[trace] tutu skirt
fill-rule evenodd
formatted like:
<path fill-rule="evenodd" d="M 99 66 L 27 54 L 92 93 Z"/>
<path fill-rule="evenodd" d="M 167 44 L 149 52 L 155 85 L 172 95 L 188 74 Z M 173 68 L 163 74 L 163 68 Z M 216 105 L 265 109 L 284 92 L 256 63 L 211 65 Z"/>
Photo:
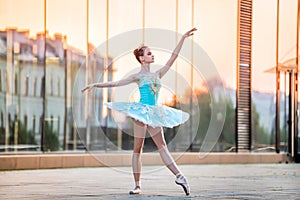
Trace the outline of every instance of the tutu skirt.
<path fill-rule="evenodd" d="M 172 128 L 181 124 L 182 124 L 188 120 L 189 116 L 189 114 L 180 110 L 176 109 L 163 105 L 151 105 L 135 102 L 109 102 L 103 104 L 107 106 L 107 107 L 111 109 L 122 113 L 138 121 L 148 125 L 152 127 L 163 127 Z"/>

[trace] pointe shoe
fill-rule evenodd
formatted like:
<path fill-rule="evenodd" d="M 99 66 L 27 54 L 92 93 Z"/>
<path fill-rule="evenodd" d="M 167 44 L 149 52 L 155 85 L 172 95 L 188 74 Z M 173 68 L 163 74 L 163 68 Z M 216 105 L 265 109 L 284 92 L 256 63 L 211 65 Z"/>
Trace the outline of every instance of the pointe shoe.
<path fill-rule="evenodd" d="M 184 191 L 187 196 L 190 194 L 190 188 L 188 183 L 185 177 L 183 176 L 179 176 L 175 181 L 175 183 L 181 186 L 182 186 L 182 187 Z"/>
<path fill-rule="evenodd" d="M 141 194 L 141 188 L 137 186 L 138 187 L 136 187 L 132 190 L 130 190 L 129 194 L 133 195 L 140 194 Z"/>

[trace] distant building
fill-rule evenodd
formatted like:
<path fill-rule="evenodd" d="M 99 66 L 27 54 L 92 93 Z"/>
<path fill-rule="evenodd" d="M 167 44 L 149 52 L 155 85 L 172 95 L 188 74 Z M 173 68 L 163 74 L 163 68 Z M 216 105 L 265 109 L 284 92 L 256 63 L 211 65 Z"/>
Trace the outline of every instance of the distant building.
<path fill-rule="evenodd" d="M 86 53 L 66 44 L 66 37 L 60 34 L 56 34 L 52 37 L 47 36 L 46 42 L 44 33 L 38 33 L 35 38 L 30 38 L 28 30 L 22 31 L 13 28 L 9 28 L 0 32 L 0 124 L 1 130 L 0 145 L 10 145 L 9 137 L 13 134 L 14 123 L 17 119 L 29 130 L 33 131 L 35 139 L 39 143 L 41 135 L 42 120 L 43 112 L 43 95 L 45 91 L 45 120 L 59 135 L 59 139 L 62 146 L 67 146 L 69 142 L 74 136 L 73 109 L 74 101 L 76 104 L 76 97 L 80 97 L 80 88 L 84 87 L 86 75 L 77 71 L 85 69 Z M 88 76 L 90 82 L 94 82 L 98 74 L 103 74 L 105 67 L 104 58 L 99 55 L 96 51 L 89 52 L 89 65 L 88 67 L 91 72 Z M 79 105 L 78 112 L 83 113 L 82 118 L 82 124 L 77 124 L 77 126 L 85 126 L 85 104 L 84 102 Z M 97 103 L 102 103 L 103 96 L 102 92 L 97 92 Z M 97 117 L 102 119 L 102 106 L 100 106 Z M 44 88 L 43 82 L 44 74 L 46 72 L 46 83 Z M 46 43 L 46 53 L 44 50 Z M 44 65 L 46 70 L 44 72 Z"/>

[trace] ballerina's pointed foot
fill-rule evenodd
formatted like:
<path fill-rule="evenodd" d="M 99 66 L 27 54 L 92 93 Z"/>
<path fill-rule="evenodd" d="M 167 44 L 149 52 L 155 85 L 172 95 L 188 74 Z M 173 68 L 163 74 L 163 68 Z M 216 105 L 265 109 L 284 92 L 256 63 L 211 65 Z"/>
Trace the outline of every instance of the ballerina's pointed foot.
<path fill-rule="evenodd" d="M 136 187 L 132 190 L 128 191 L 130 192 L 128 193 L 132 195 L 141 194 L 141 188 L 137 186 L 138 187 Z"/>
<path fill-rule="evenodd" d="M 183 176 L 179 176 L 175 181 L 176 184 L 180 185 L 183 189 L 185 193 L 187 196 L 190 195 L 190 188 L 188 183 L 185 177 Z"/>

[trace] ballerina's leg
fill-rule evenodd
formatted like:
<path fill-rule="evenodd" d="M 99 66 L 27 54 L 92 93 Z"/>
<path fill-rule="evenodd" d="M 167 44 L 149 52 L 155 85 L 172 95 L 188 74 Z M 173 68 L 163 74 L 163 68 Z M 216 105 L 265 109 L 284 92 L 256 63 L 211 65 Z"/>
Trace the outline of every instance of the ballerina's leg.
<path fill-rule="evenodd" d="M 186 178 L 184 176 L 179 169 L 176 163 L 173 158 L 170 154 L 165 141 L 163 133 L 163 129 L 160 127 L 158 128 L 148 127 L 148 130 L 153 140 L 157 147 L 161 157 L 164 163 L 172 173 L 176 176 L 176 181 L 175 179 L 176 184 L 181 185 L 186 195 L 189 195 L 190 193 L 190 188 Z"/>
<path fill-rule="evenodd" d="M 132 166 L 133 174 L 135 182 L 135 189 L 129 192 L 132 194 L 135 193 L 140 193 L 141 183 L 140 184 L 141 170 L 142 163 L 141 160 L 141 156 L 142 150 L 144 143 L 146 132 L 146 125 L 142 123 L 135 121 L 134 124 L 134 148 L 132 158 Z"/>
<path fill-rule="evenodd" d="M 167 147 L 163 133 L 163 131 L 162 127 L 158 127 L 154 128 L 149 126 L 148 129 L 149 132 L 152 138 L 158 149 L 158 151 L 160 154 L 161 158 L 164 163 L 174 175 L 180 174 L 180 171 L 172 156 L 171 156 Z"/>

